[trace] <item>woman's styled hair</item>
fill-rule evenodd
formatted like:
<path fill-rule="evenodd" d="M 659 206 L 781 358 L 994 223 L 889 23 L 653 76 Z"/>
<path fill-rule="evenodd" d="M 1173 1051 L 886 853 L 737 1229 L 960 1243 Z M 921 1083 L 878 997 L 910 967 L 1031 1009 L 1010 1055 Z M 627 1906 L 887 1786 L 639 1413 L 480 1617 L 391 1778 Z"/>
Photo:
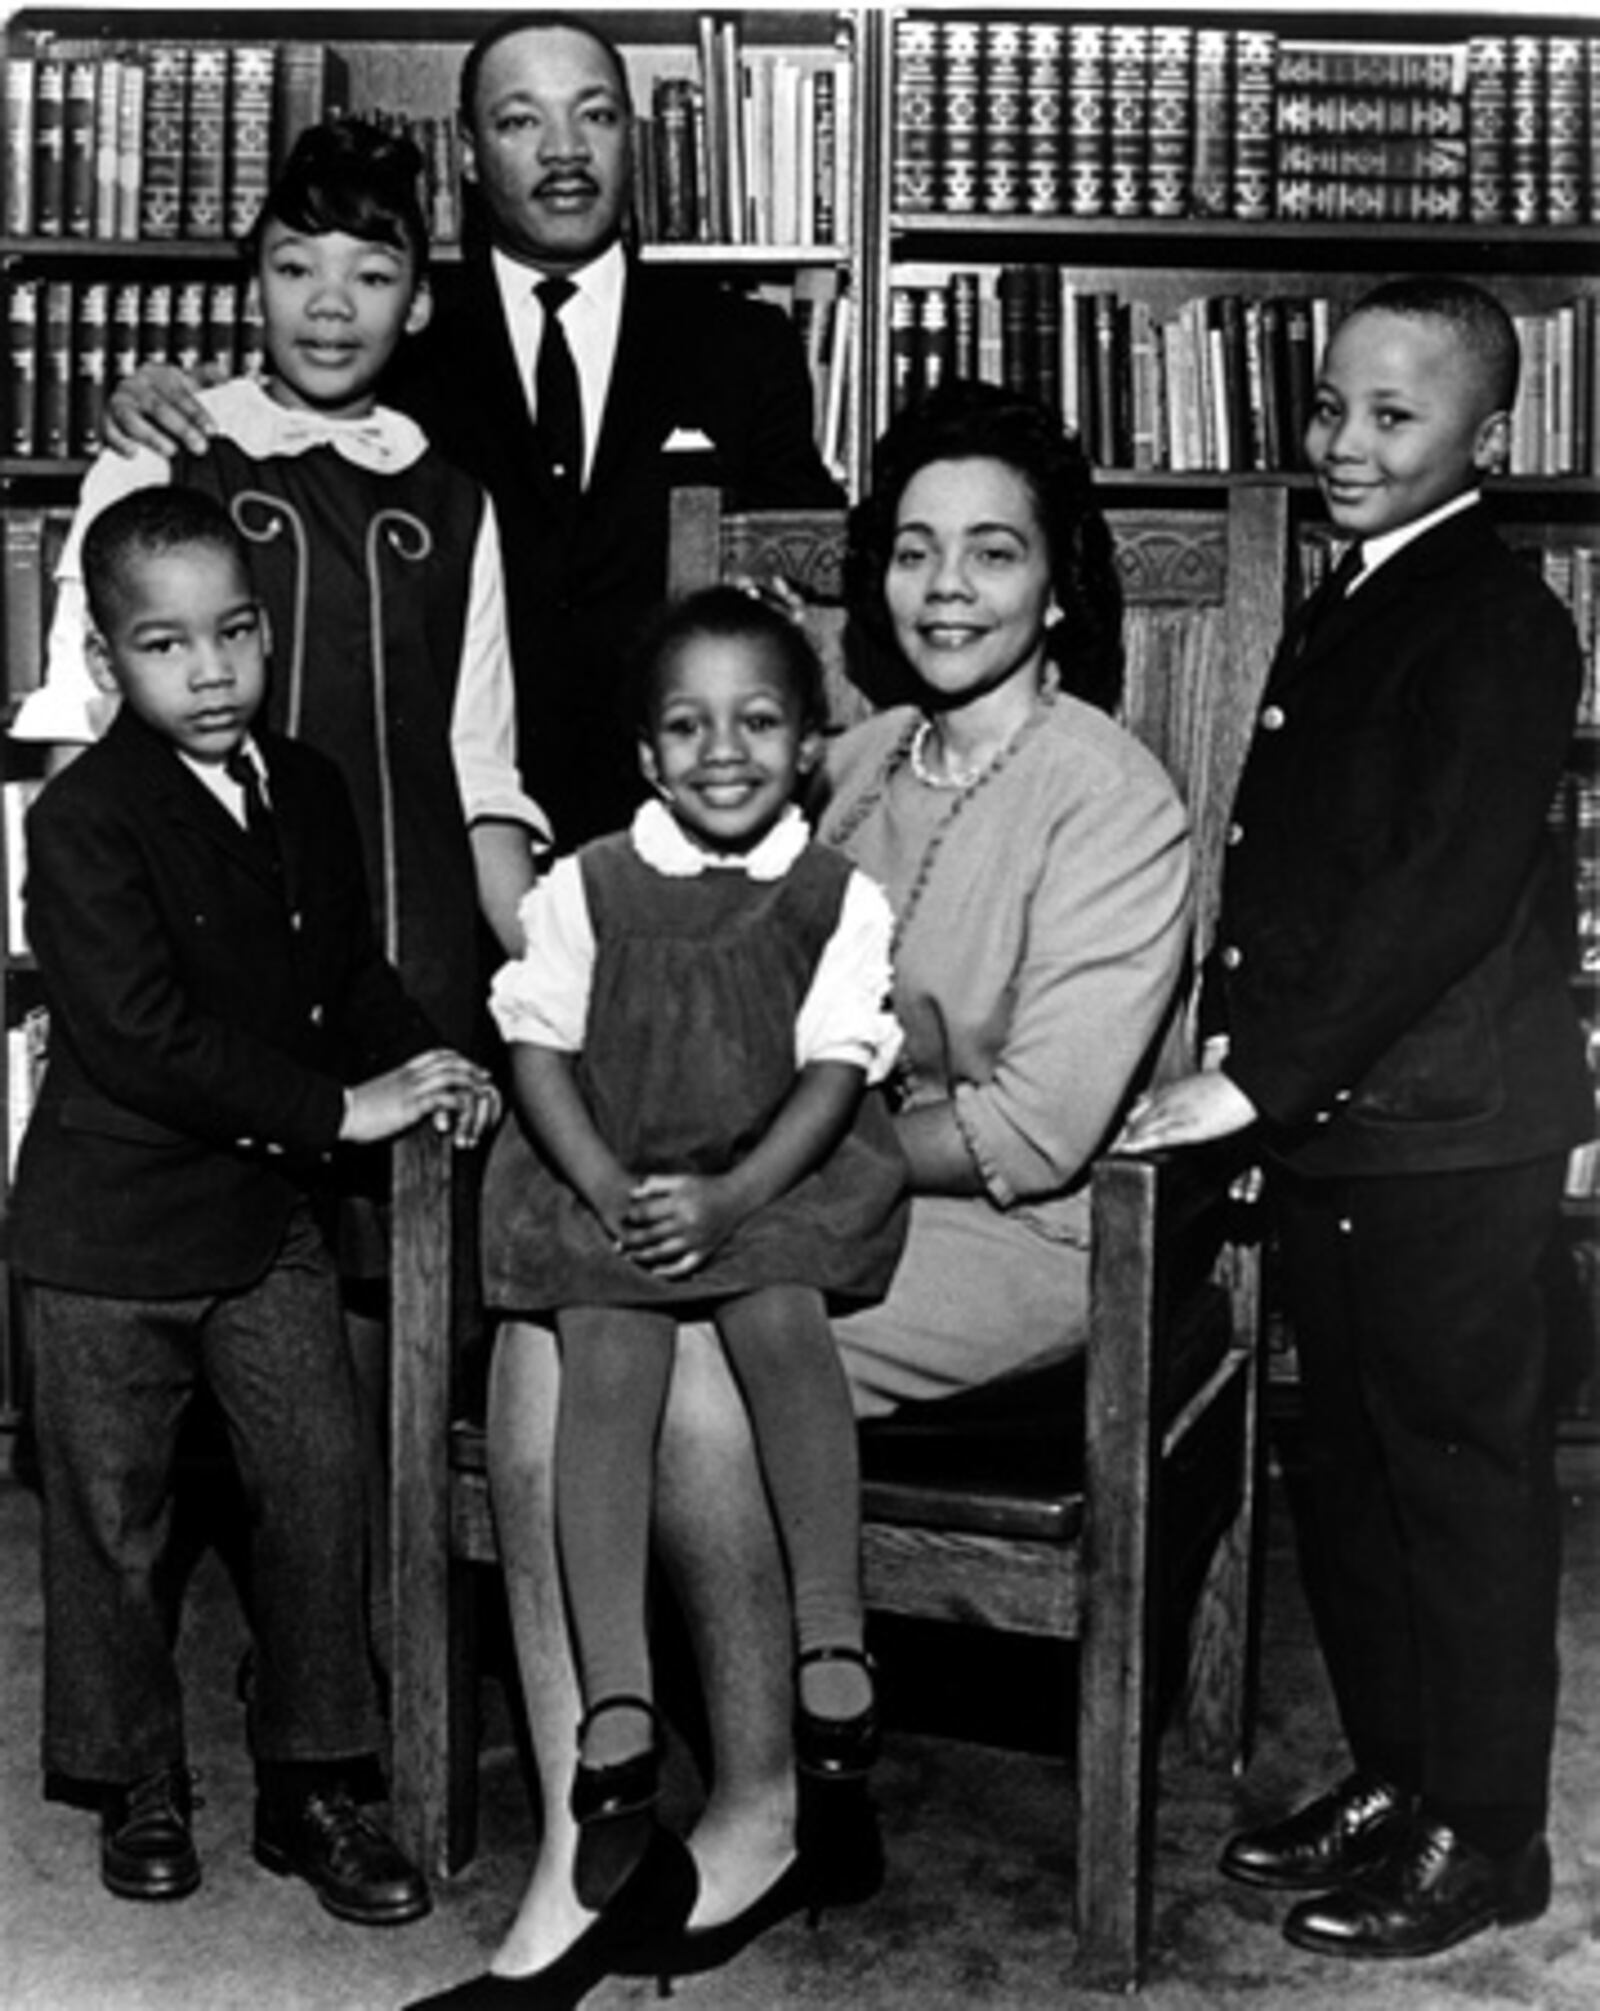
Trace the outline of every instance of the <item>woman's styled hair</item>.
<path fill-rule="evenodd" d="M 931 462 L 992 459 L 1012 469 L 1029 488 L 1048 544 L 1053 589 L 1063 618 L 1047 632 L 1046 649 L 1065 691 L 1112 713 L 1121 697 L 1123 669 L 1122 594 L 1111 535 L 1094 494 L 1092 468 L 1080 442 L 1047 407 L 1029 397 L 986 382 L 951 379 L 894 418 L 874 449 L 868 493 L 851 513 L 845 573 L 846 592 L 852 613 L 879 648 L 894 648 L 884 593 L 901 497 L 913 477 Z"/>
<path fill-rule="evenodd" d="M 798 711 L 802 732 L 820 732 L 826 728 L 827 707 L 822 667 L 812 642 L 787 612 L 755 591 L 721 583 L 695 591 L 666 604 L 640 634 L 634 656 L 631 685 L 632 713 L 637 731 L 648 736 L 659 713 L 666 677 L 683 648 L 699 638 L 746 642 L 766 653 L 778 664 Z"/>
<path fill-rule="evenodd" d="M 266 229 L 271 221 L 311 236 L 339 232 L 409 254 L 419 280 L 428 265 L 429 237 L 421 197 L 422 154 L 410 140 L 362 120 L 348 117 L 313 126 L 302 132 L 242 244 L 251 265 L 258 262 Z"/>

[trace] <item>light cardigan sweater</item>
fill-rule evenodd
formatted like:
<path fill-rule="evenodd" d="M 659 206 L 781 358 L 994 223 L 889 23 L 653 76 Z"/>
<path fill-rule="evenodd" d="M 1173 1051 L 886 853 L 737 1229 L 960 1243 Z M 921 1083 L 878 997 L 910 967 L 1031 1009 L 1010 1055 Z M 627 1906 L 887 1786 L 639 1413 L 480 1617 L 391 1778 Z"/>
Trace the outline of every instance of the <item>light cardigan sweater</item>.
<path fill-rule="evenodd" d="M 1183 968 L 1190 918 L 1190 852 L 1185 809 L 1163 768 L 1130 734 L 1097 711 L 1065 695 L 1052 695 L 1013 750 L 954 809 L 955 795 L 920 783 L 903 756 L 882 779 L 896 749 L 905 749 L 921 715 L 907 708 L 892 709 L 847 732 L 828 752 L 830 795 L 817 830 L 885 888 L 900 920 L 893 1003 L 906 1037 L 901 1067 L 910 1103 L 950 1100 L 990 1201 L 1050 1238 L 1081 1243 L 1087 1223 L 1082 1190 L 1089 1163 L 1106 1141 L 1160 1029 Z"/>

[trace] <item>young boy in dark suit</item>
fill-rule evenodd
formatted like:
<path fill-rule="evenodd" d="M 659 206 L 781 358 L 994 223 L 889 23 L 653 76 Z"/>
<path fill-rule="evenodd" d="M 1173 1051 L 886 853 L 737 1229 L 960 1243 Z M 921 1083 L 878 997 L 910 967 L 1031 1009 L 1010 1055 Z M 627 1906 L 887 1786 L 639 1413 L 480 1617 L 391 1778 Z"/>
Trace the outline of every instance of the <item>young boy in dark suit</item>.
<path fill-rule="evenodd" d="M 1290 628 L 1274 662 L 1237 799 L 1218 942 L 1203 1005 L 1207 1067 L 1136 1105 L 1121 1144 L 1135 1150 L 1190 1143 L 1257 1127 L 1279 1220 L 1285 1294 L 1301 1362 L 1317 1625 L 1354 1767 L 1348 1778 L 1286 1819 L 1232 1838 L 1221 1865 L 1236 1880 L 1303 1893 L 1284 1925 L 1296 1945 L 1344 1958 L 1421 1956 L 1544 1912 L 1552 1880 L 1545 1826 L 1557 1683 L 1558 1509 L 1540 1273 L 1557 1226 L 1567 1148 L 1592 1127 L 1592 1098 L 1567 979 L 1570 927 L 1547 816 L 1573 730 L 1582 667 L 1571 620 L 1535 573 L 1495 536 L 1478 485 L 1504 458 L 1519 361 L 1514 330 L 1497 302 L 1469 283 L 1422 279 L 1388 283 L 1362 298 L 1335 332 L 1322 365 L 1306 442 L 1333 523 L 1355 552 Z"/>
<path fill-rule="evenodd" d="M 124 701 L 107 736 L 43 791 L 28 820 L 27 924 L 51 1016 L 49 1063 L 19 1158 L 10 1256 L 27 1283 L 44 1513 L 46 1770 L 102 1789 L 102 1879 L 123 1898 L 178 1899 L 199 1884 L 178 1679 L 152 1572 L 164 1547 L 177 1427 L 198 1384 L 209 1384 L 226 1419 L 251 1517 L 252 1624 L 257 1644 L 252 1730 L 258 1778 L 255 1856 L 272 1871 L 305 1877 L 331 1912 L 364 1924 L 410 1921 L 430 1904 L 423 1879 L 357 1801 L 351 1784 L 380 1741 L 363 1618 L 361 1459 L 333 1265 L 314 1216 L 316 1188 L 337 1143 L 381 1141 L 428 1119 L 473 1144 L 496 1111 L 485 1074 L 436 1041 L 375 944 L 350 803 L 335 769 L 305 746 L 251 730 L 266 684 L 267 635 L 237 532 L 212 500 L 176 487 L 129 496 L 97 519 L 83 548 L 95 675 L 115 681 Z"/>

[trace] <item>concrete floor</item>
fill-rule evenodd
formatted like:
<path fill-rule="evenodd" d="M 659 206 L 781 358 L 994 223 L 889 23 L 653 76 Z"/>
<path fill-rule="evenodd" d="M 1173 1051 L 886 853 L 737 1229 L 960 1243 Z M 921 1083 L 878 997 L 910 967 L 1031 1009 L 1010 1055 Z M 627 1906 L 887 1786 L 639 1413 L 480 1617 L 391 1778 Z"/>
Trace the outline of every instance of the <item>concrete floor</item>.
<path fill-rule="evenodd" d="M 192 1585 L 182 1646 L 203 1807 L 196 1822 L 206 1881 L 190 1900 L 166 1907 L 119 1903 L 98 1885 L 94 1819 L 40 1797 L 36 1770 L 40 1612 L 36 1580 L 37 1500 L 16 1482 L 0 1482 L 0 1724 L 0 2008 L 17 2011 L 385 2011 L 478 1970 L 517 1896 L 530 1834 L 527 1794 L 512 1740 L 496 1735 L 485 1757 L 483 1849 L 466 1874 L 439 1890 L 431 1918 L 401 1930 L 359 1930 L 323 1914 L 304 1887 L 259 1871 L 249 1856 L 249 1774 L 232 1677 L 245 1636 L 224 1573 L 208 1558 Z M 1107 2004 L 1072 1981 L 1070 1770 L 1036 1753 L 992 1745 L 997 1719 L 1013 1739 L 1070 1671 L 1034 1656 L 972 1658 L 922 1642 L 896 1656 L 890 1643 L 889 1696 L 896 1719 L 879 1779 L 892 1867 L 886 1889 L 868 1907 L 826 1918 L 815 1932 L 787 1922 L 719 1974 L 678 1984 L 677 2003 L 705 2011 L 956 2011 Z M 1154 1962 L 1143 2002 L 1156 2011 L 1496 2011 L 1595 2011 L 1600 1989 L 1600 1490 L 1568 1490 L 1563 1690 L 1552 1831 L 1558 1888 L 1546 1919 L 1514 1933 L 1486 1935 L 1429 1962 L 1350 1968 L 1289 1949 L 1277 1932 L 1281 1901 L 1229 1885 L 1213 1872 L 1216 1849 L 1235 1822 L 1272 1812 L 1340 1770 L 1340 1750 L 1299 1592 L 1281 1499 L 1274 1490 L 1258 1758 L 1242 1784 L 1219 1779 L 1169 1751 L 1159 1820 Z M 587 2001 L 599 2011 L 654 2001 L 650 1983 L 608 1981 Z"/>

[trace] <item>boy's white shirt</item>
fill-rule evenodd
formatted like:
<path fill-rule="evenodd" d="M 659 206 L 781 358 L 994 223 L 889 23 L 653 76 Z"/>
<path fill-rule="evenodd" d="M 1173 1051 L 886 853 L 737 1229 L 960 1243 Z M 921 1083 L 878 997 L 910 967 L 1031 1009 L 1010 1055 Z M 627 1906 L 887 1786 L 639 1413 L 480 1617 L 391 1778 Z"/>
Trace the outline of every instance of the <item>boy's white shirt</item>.
<path fill-rule="evenodd" d="M 451 732 L 453 762 L 468 823 L 492 819 L 521 823 L 550 843 L 549 821 L 521 788 L 515 762 L 516 724 L 497 521 L 487 500 L 473 557 Z M 46 679 L 23 703 L 10 732 L 16 740 L 86 744 L 102 735 L 117 710 L 118 698 L 99 689 L 88 669 L 84 647 L 89 621 L 81 574 L 81 544 L 89 523 L 119 498 L 172 481 L 171 462 L 151 449 L 139 448 L 130 457 L 104 450 L 87 471 L 56 574 L 57 598 L 49 639 Z M 255 379 L 240 377 L 200 392 L 200 400 L 224 434 L 252 458 L 292 455 L 326 443 L 355 465 L 390 475 L 418 461 L 428 448 L 427 437 L 412 419 L 381 405 L 363 419 L 338 419 L 277 404 Z"/>
<path fill-rule="evenodd" d="M 837 925 L 823 952 L 796 1020 L 796 1066 L 834 1060 L 862 1067 L 870 1084 L 885 1079 L 898 1056 L 904 1035 L 890 1011 L 892 911 L 882 888 L 854 868 L 847 883 Z M 561 857 L 522 901 L 523 955 L 502 967 L 491 984 L 490 1006 L 503 1038 L 576 1054 L 583 1046 L 596 945 L 578 857 Z M 628 834 L 641 860 L 668 877 L 680 878 L 723 869 L 742 870 L 753 880 L 776 881 L 788 872 L 811 839 L 801 811 L 790 805 L 770 832 L 746 855 L 713 855 L 692 844 L 662 803 L 647 800 L 636 814 Z"/>
<path fill-rule="evenodd" d="M 1450 499 L 1426 514 L 1393 530 L 1362 540 L 1362 569 L 1347 590 L 1347 598 L 1360 591 L 1373 573 L 1409 543 L 1443 522 L 1481 502 L 1481 489 L 1474 487 Z"/>

